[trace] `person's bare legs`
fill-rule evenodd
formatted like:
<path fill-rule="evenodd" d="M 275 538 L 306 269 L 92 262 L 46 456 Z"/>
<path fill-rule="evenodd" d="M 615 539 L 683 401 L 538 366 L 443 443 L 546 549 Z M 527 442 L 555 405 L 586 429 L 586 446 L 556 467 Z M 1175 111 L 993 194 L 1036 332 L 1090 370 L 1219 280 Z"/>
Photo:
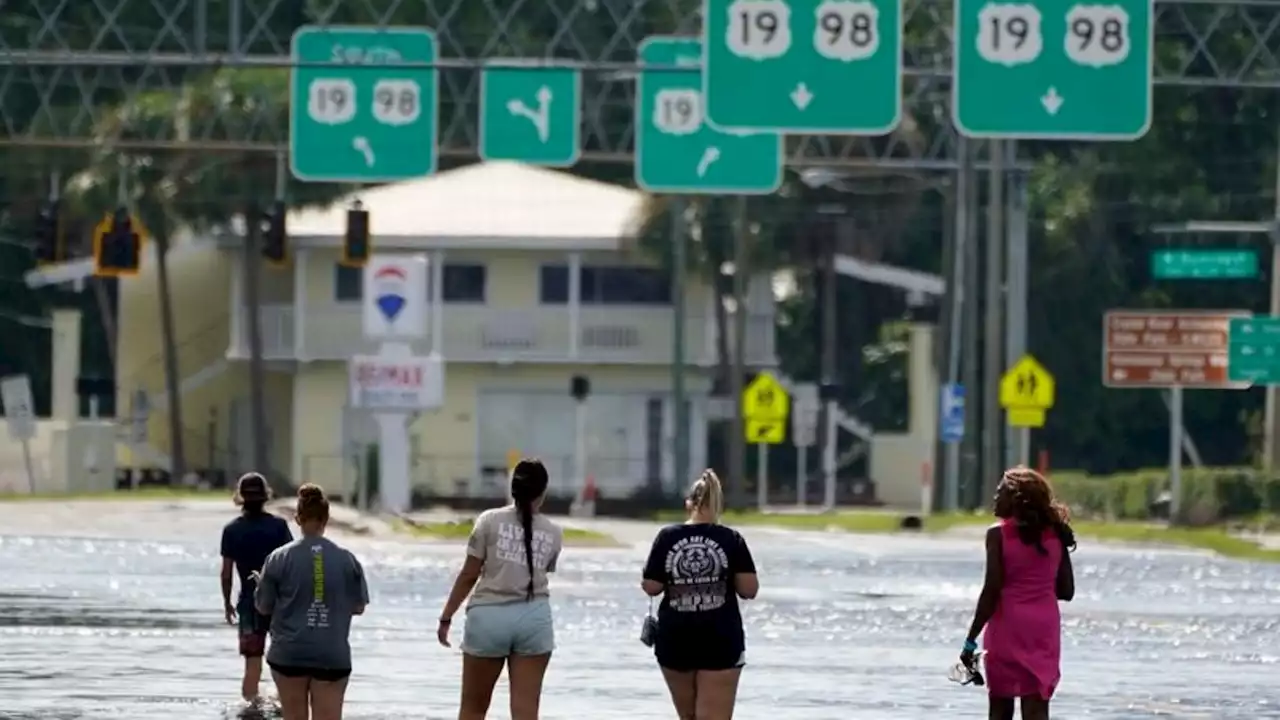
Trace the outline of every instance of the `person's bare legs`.
<path fill-rule="evenodd" d="M 506 658 L 486 658 L 463 653 L 463 664 L 461 698 L 458 720 L 484 720 L 490 705 L 494 688 L 506 662 Z"/>
<path fill-rule="evenodd" d="M 345 693 L 349 678 L 330 682 L 311 679 L 309 686 L 309 701 L 311 712 L 311 720 L 341 720 L 343 711 Z"/>
<path fill-rule="evenodd" d="M 1049 720 L 1049 701 L 1036 697 L 1024 697 L 1019 700 L 1022 720 Z M 1009 718 L 1013 717 L 1011 711 Z"/>
<path fill-rule="evenodd" d="M 989 697 L 989 711 L 988 716 L 989 720 L 1014 720 L 1015 714 L 1015 700 L 1012 698 L 1007 698 Z"/>
<path fill-rule="evenodd" d="M 537 720 L 539 715 L 540 701 L 544 677 L 551 657 L 550 653 L 536 655 L 512 655 L 506 659 L 510 688 L 510 708 L 511 720 Z"/>
<path fill-rule="evenodd" d="M 247 702 L 255 702 L 259 697 L 259 690 L 262 672 L 262 656 L 251 657 L 247 656 L 244 659 L 244 670 L 242 682 L 242 697 Z"/>
<path fill-rule="evenodd" d="M 309 693 L 310 679 L 305 677 L 287 677 L 273 670 L 272 674 L 280 700 L 282 720 L 309 720 Z"/>
<path fill-rule="evenodd" d="M 696 672 L 683 672 L 661 668 L 662 673 L 669 690 L 679 720 L 695 720 L 696 706 Z"/>
<path fill-rule="evenodd" d="M 726 670 L 698 670 L 695 676 L 695 716 L 697 720 L 732 720 L 737 690 L 742 670 L 740 667 Z"/>

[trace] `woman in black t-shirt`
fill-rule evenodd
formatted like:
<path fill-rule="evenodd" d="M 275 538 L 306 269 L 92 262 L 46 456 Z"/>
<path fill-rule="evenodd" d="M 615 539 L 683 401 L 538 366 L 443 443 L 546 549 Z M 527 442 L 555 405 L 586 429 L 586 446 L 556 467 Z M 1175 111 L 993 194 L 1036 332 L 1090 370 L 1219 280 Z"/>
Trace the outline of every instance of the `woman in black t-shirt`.
<path fill-rule="evenodd" d="M 741 670 L 745 663 L 745 637 L 738 599 L 754 599 L 760 589 L 754 562 L 745 540 L 737 531 L 717 523 L 723 508 L 723 491 L 719 478 L 709 468 L 693 483 L 685 501 L 688 521 L 661 529 L 654 541 L 643 574 L 642 588 L 651 597 L 661 595 L 654 649 L 680 719 L 731 719 Z"/>

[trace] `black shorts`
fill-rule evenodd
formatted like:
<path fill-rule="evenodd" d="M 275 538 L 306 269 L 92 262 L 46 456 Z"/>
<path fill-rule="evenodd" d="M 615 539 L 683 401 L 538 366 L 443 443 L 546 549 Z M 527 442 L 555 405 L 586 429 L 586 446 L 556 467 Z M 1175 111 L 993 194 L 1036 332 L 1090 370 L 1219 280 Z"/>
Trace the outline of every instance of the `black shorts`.
<path fill-rule="evenodd" d="M 660 666 L 665 669 L 677 672 L 718 671 L 745 667 L 745 652 L 739 648 L 699 647 L 683 643 L 675 646 L 664 647 L 660 645 L 655 648 L 655 656 Z"/>
<path fill-rule="evenodd" d="M 268 664 L 272 671 L 288 678 L 306 678 L 323 682 L 337 682 L 347 679 L 353 671 L 349 668 L 321 668 L 285 665 L 275 663 L 268 661 Z"/>

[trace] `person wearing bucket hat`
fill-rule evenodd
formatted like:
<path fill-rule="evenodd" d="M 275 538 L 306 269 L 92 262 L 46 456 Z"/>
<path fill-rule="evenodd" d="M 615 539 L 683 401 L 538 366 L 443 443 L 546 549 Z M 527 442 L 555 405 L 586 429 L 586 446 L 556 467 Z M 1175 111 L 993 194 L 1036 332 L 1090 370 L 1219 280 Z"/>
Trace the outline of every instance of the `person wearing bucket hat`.
<path fill-rule="evenodd" d="M 239 477 L 233 502 L 241 509 L 240 515 L 224 527 L 221 539 L 221 584 L 225 619 L 228 624 L 239 627 L 239 652 L 244 658 L 244 671 L 242 681 L 242 698 L 251 703 L 257 699 L 270 619 L 256 611 L 253 600 L 256 584 L 252 574 L 260 570 L 265 560 L 274 550 L 291 542 L 293 538 L 286 520 L 266 512 L 265 505 L 271 498 L 270 488 L 262 474 L 251 472 Z M 240 591 L 236 602 L 232 603 L 233 569 L 239 580 Z"/>

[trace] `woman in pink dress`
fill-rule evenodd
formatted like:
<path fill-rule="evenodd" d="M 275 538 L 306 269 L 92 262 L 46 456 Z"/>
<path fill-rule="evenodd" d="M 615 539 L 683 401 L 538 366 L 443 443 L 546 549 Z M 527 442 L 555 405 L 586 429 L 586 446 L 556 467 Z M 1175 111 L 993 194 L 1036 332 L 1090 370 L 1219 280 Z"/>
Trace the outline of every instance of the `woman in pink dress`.
<path fill-rule="evenodd" d="M 1055 499 L 1048 481 L 1034 470 L 1020 466 L 1006 471 L 996 491 L 994 513 L 1000 520 L 986 532 L 986 567 L 984 583 L 960 660 L 972 668 L 978 648 L 976 638 L 985 629 L 983 639 L 985 678 L 989 693 L 989 720 L 1013 720 L 1016 700 L 1020 703 L 1022 720 L 1049 720 L 1049 704 L 1060 678 L 1061 622 L 1058 601 L 1070 601 L 1074 595 L 1074 577 L 1069 553 L 1076 545 L 1066 507 Z"/>

